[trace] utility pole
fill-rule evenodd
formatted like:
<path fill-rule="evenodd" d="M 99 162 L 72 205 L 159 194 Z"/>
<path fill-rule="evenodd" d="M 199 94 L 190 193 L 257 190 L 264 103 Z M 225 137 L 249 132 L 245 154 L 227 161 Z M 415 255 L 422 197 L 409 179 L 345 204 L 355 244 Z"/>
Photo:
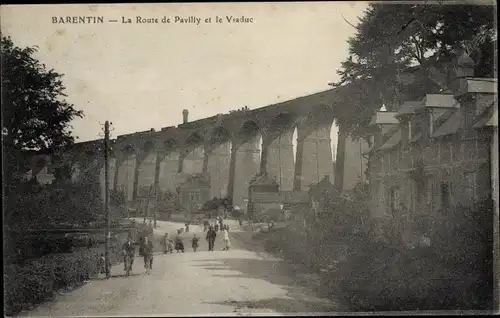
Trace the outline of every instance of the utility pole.
<path fill-rule="evenodd" d="M 104 128 L 105 132 L 104 141 L 104 150 L 105 172 L 105 215 L 106 219 L 105 240 L 105 258 L 106 274 L 106 278 L 110 278 L 110 266 L 109 256 L 110 234 L 110 226 L 109 203 L 109 177 L 108 179 L 109 171 L 109 162 L 108 158 L 109 144 L 109 121 L 106 121 Z"/>

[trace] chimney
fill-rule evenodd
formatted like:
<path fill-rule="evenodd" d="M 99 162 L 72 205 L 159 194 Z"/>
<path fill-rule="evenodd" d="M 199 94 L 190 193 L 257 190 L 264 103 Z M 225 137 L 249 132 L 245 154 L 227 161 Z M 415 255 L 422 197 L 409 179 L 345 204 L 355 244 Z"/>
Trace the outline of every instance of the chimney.
<path fill-rule="evenodd" d="M 184 124 L 188 123 L 188 117 L 189 111 L 186 109 L 184 109 L 182 113 L 183 113 L 183 122 Z"/>
<path fill-rule="evenodd" d="M 457 78 L 464 77 L 473 77 L 474 73 L 475 63 L 469 55 L 464 51 L 461 56 L 458 57 L 457 64 L 457 69 L 456 76 Z"/>
<path fill-rule="evenodd" d="M 464 50 L 461 55 L 456 59 L 453 76 L 454 76 L 451 87 L 452 88 L 455 99 L 460 102 L 460 111 L 462 112 L 461 129 L 469 130 L 475 117 L 476 105 L 476 98 L 475 94 L 470 94 L 467 79 L 474 76 L 474 69 L 475 63 Z"/>

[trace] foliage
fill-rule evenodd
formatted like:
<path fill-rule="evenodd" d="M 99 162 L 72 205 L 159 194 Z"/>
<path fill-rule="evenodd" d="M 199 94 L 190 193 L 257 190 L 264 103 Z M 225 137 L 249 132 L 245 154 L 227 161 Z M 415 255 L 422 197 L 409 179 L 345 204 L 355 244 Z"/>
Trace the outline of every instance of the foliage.
<path fill-rule="evenodd" d="M 318 231 L 326 233 L 336 232 L 337 233 L 352 232 L 354 229 L 362 226 L 364 220 L 369 216 L 369 212 L 367 204 L 369 197 L 369 185 L 363 182 L 359 182 L 350 190 L 340 196 L 330 196 L 325 199 L 324 203 L 328 212 L 329 213 L 320 214 L 320 219 L 316 226 L 319 226 Z M 332 225 L 337 229 L 333 231 Z"/>
<path fill-rule="evenodd" d="M 52 70 L 47 70 L 44 64 L 40 63 L 34 56 L 37 51 L 36 47 L 21 48 L 16 46 L 9 37 L 2 37 L 1 42 L 2 72 L 2 101 L 3 105 L 2 118 L 2 133 L 4 152 L 8 159 L 6 162 L 13 173 L 19 170 L 21 161 L 20 155 L 22 150 L 31 149 L 39 150 L 43 152 L 54 152 L 59 149 L 72 145 L 74 139 L 68 129 L 72 120 L 78 117 L 82 117 L 83 113 L 64 100 L 65 94 L 65 88 L 62 81 L 62 75 Z"/>
<path fill-rule="evenodd" d="M 2 149 L 4 209 L 4 223 L 11 223 L 14 210 L 18 208 L 15 202 L 17 197 L 26 195 L 25 186 L 31 187 L 22 183 L 20 176 L 26 171 L 26 155 L 28 150 L 34 150 L 47 154 L 62 151 L 73 143 L 74 139 L 68 129 L 72 120 L 83 116 L 82 112 L 76 109 L 64 99 L 65 88 L 62 81 L 62 75 L 53 70 L 49 70 L 34 57 L 38 48 L 34 47 L 21 48 L 16 46 L 9 37 L 2 37 L 1 44 L 2 77 L 1 81 L 2 91 Z M 68 176 L 69 171 L 58 170 L 56 175 L 58 181 Z M 30 214 L 34 214 L 35 209 Z"/>
<path fill-rule="evenodd" d="M 94 247 L 90 249 L 84 248 L 65 254 L 51 254 L 38 258 L 16 264 L 5 264 L 5 312 L 7 316 L 12 316 L 50 298 L 60 289 L 74 287 L 98 273 L 98 262 L 99 254 L 104 252 L 102 246 L 98 248 Z M 110 256 L 111 263 L 115 264 L 121 260 L 121 246 L 125 240 L 126 235 L 112 236 Z"/>
<path fill-rule="evenodd" d="M 338 296 L 355 311 L 400 310 L 452 310 L 491 309 L 493 292 L 492 255 L 493 230 L 491 201 L 484 201 L 469 207 L 456 207 L 448 217 L 435 225 L 431 248 L 419 247 L 412 249 L 396 249 L 379 243 L 369 238 L 351 245 L 351 254 L 345 262 L 340 262 L 336 269 L 323 276 L 324 291 Z M 454 228 L 450 229 L 450 223 Z"/>
<path fill-rule="evenodd" d="M 203 204 L 202 209 L 204 211 L 215 210 L 219 208 L 220 205 L 221 207 L 221 200 L 218 198 L 215 197 L 207 201 Z"/>
<path fill-rule="evenodd" d="M 65 183 L 71 180 L 72 175 L 74 170 L 73 169 L 70 165 L 71 164 L 64 164 L 54 168 L 54 175 L 53 173 L 54 179 L 54 183 Z"/>
<path fill-rule="evenodd" d="M 122 189 L 110 189 L 109 192 L 110 201 L 110 205 L 118 207 L 122 206 L 126 204 L 126 194 L 124 190 Z"/>
<path fill-rule="evenodd" d="M 12 212 L 12 220 L 16 221 L 8 224 L 13 227 L 22 227 L 29 223 L 30 228 L 76 227 L 74 226 L 84 227 L 98 220 L 102 212 L 103 205 L 98 184 L 53 185 L 49 185 L 43 186 L 38 184 L 34 184 L 26 188 L 17 196 L 15 205 Z"/>
<path fill-rule="evenodd" d="M 202 210 L 204 211 L 215 210 L 221 207 L 223 207 L 227 210 L 230 206 L 230 201 L 227 197 L 223 198 L 219 198 L 215 197 L 203 203 Z"/>
<path fill-rule="evenodd" d="M 384 4 L 375 3 L 370 5 L 356 28 L 356 34 L 349 39 L 349 55 L 338 72 L 342 79 L 334 85 L 342 91 L 338 105 L 344 105 L 340 111 L 339 121 L 346 126 L 347 131 L 352 131 L 357 135 L 362 135 L 361 129 L 367 124 L 373 111 L 378 110 L 384 102 L 388 111 L 394 108 L 393 101 L 396 96 L 409 100 L 420 99 L 424 94 L 436 92 L 447 87 L 448 76 L 447 65 L 460 50 L 465 50 L 476 62 L 476 76 L 489 76 L 493 70 L 495 49 L 493 44 L 495 27 L 492 7 L 481 5 L 460 5 Z"/>

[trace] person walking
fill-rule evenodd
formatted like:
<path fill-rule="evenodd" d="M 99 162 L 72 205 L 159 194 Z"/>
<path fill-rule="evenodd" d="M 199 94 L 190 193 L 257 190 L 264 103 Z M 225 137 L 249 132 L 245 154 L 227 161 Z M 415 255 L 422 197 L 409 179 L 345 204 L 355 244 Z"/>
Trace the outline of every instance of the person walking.
<path fill-rule="evenodd" d="M 167 249 L 169 253 L 173 253 L 173 252 L 175 245 L 173 240 L 172 239 L 168 239 L 168 249 Z"/>
<path fill-rule="evenodd" d="M 126 242 L 124 243 L 122 247 L 124 262 L 124 270 L 127 271 L 127 256 L 129 259 L 130 263 L 129 266 L 131 271 L 134 260 L 135 252 L 135 242 L 133 241 L 131 236 L 129 235 Z"/>
<path fill-rule="evenodd" d="M 175 239 L 175 249 L 178 254 L 180 250 L 183 254 L 184 252 L 184 244 L 183 239 L 181 235 L 181 231 L 179 230 L 177 235 Z"/>
<path fill-rule="evenodd" d="M 163 248 L 163 253 L 166 254 L 168 253 L 168 247 L 169 247 L 168 245 L 169 241 L 168 237 L 168 233 L 165 233 L 164 237 L 162 239 L 161 244 Z"/>
<path fill-rule="evenodd" d="M 208 249 L 209 251 L 213 251 L 214 247 L 215 237 L 216 239 L 217 234 L 213 227 L 210 227 L 208 231 L 207 232 L 206 239 L 208 242 Z"/>
<path fill-rule="evenodd" d="M 153 259 L 153 244 L 151 240 L 146 236 L 145 236 L 143 241 L 142 252 L 144 259 L 144 265 L 146 269 L 146 273 L 150 275 L 150 270 L 152 269 Z"/>
<path fill-rule="evenodd" d="M 230 247 L 230 241 L 228 231 L 227 225 L 223 230 L 223 238 L 224 246 L 223 250 L 226 251 L 228 251 Z"/>
<path fill-rule="evenodd" d="M 223 218 L 221 216 L 220 221 L 220 230 L 223 231 L 225 227 L 224 224 Z"/>
<path fill-rule="evenodd" d="M 195 235 L 197 234 L 194 234 L 192 240 L 192 247 L 194 252 L 196 252 L 199 242 L 198 244 L 199 238 Z"/>

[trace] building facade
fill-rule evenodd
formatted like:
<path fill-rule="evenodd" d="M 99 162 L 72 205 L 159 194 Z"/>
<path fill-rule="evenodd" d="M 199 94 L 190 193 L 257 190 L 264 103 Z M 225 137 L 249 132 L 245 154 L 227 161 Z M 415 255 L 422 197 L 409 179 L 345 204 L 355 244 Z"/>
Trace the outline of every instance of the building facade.
<path fill-rule="evenodd" d="M 182 183 L 180 185 L 177 190 L 179 202 L 182 207 L 184 211 L 187 215 L 191 215 L 200 211 L 204 203 L 210 199 L 210 181 L 208 176 L 203 174 L 194 174 L 192 175 L 188 175 L 186 180 Z"/>
<path fill-rule="evenodd" d="M 421 101 L 407 101 L 401 104 L 397 112 L 377 112 L 373 117 L 370 125 L 371 129 L 372 146 L 367 153 L 369 158 L 368 169 L 371 197 L 371 211 L 373 219 L 380 221 L 388 221 L 398 227 L 404 241 L 410 243 L 419 237 L 428 235 L 433 223 L 442 216 L 441 212 L 453 206 L 466 206 L 485 199 L 493 199 L 496 206 L 498 202 L 498 194 L 491 195 L 498 186 L 498 159 L 496 150 L 498 146 L 497 127 L 497 78 L 474 78 L 472 60 L 463 54 L 456 63 L 454 79 L 450 84 L 450 90 L 436 94 L 427 94 Z"/>

